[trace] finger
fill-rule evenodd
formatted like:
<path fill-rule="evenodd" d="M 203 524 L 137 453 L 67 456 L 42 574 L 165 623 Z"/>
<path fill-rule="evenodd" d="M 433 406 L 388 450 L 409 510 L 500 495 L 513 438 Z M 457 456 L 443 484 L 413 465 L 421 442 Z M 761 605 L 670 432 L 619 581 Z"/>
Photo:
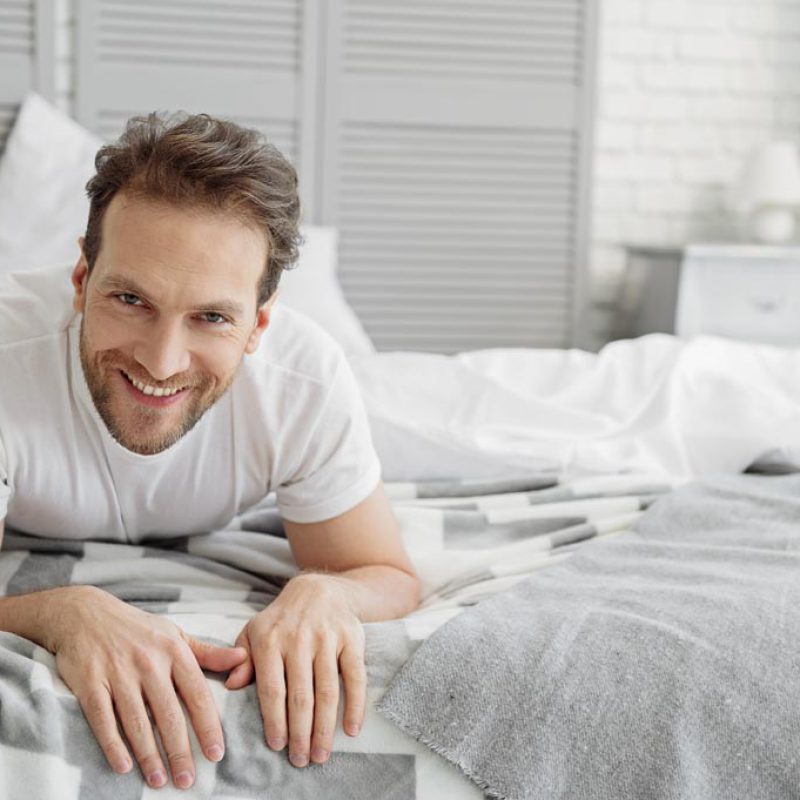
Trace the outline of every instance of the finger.
<path fill-rule="evenodd" d="M 97 686 L 79 698 L 80 705 L 91 729 L 110 765 L 117 772 L 126 774 L 132 767 L 132 762 L 127 748 L 119 731 L 111 697 L 108 690 L 105 686 Z"/>
<path fill-rule="evenodd" d="M 346 733 L 352 736 L 357 735 L 363 724 L 365 714 L 367 681 L 363 645 L 352 643 L 345 646 L 340 655 L 339 660 L 345 693 L 345 706 L 343 718 L 343 726 Z"/>
<path fill-rule="evenodd" d="M 284 663 L 280 650 L 276 646 L 264 650 L 255 667 L 258 698 L 264 725 L 265 736 L 268 744 L 274 751 L 282 750 L 288 738 L 286 707 L 287 690 Z"/>
<path fill-rule="evenodd" d="M 247 660 L 232 670 L 225 684 L 228 689 L 239 689 L 251 683 L 255 676 L 256 672 L 252 659 L 248 656 Z"/>
<path fill-rule="evenodd" d="M 317 763 L 324 763 L 328 758 L 332 749 L 333 739 L 336 723 L 339 700 L 339 676 L 335 645 L 331 642 L 323 645 L 318 649 L 314 662 L 314 719 L 311 746 L 311 759 Z"/>
<path fill-rule="evenodd" d="M 195 661 L 185 651 L 181 654 L 177 654 L 173 662 L 172 674 L 174 685 L 185 704 L 201 749 L 208 759 L 215 762 L 220 761 L 224 755 L 224 736 L 218 710 L 206 678 Z"/>
<path fill-rule="evenodd" d="M 167 774 L 157 747 L 151 723 L 146 710 L 140 687 L 125 686 L 118 689 L 112 686 L 113 697 L 123 729 L 137 761 L 147 782 L 151 787 L 158 788 L 167 783 Z"/>
<path fill-rule="evenodd" d="M 194 781 L 195 772 L 185 718 L 171 681 L 165 680 L 163 676 L 148 675 L 143 683 L 143 690 L 154 719 L 175 785 L 181 788 L 188 788 Z"/>
<path fill-rule="evenodd" d="M 207 643 L 186 635 L 183 639 L 189 646 L 194 654 L 197 661 L 201 668 L 217 672 L 227 671 L 241 664 L 250 655 L 244 647 L 221 647 Z"/>
<path fill-rule="evenodd" d="M 314 696 L 313 691 L 313 656 L 310 645 L 302 637 L 297 637 L 286 655 L 287 697 L 287 707 L 290 761 L 297 767 L 303 767 L 308 763 L 313 717 Z"/>
<path fill-rule="evenodd" d="M 249 684 L 255 678 L 255 667 L 253 663 L 252 650 L 250 643 L 248 631 L 248 626 L 245 626 L 240 633 L 236 640 L 236 646 L 245 650 L 247 654 L 245 660 L 231 671 L 226 682 L 226 687 L 230 689 L 239 689 Z"/>

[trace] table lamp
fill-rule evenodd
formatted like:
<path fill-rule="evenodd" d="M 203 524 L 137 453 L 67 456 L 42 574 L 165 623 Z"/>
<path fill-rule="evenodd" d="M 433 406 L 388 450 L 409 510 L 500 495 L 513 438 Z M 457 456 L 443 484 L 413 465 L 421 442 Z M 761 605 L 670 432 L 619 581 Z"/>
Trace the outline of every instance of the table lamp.
<path fill-rule="evenodd" d="M 746 163 L 736 191 L 735 204 L 738 210 L 747 220 L 750 233 L 760 242 L 775 244 L 785 243 L 791 239 L 795 230 L 795 209 L 800 203 L 800 162 L 796 146 L 791 141 L 773 141 L 756 149 Z"/>

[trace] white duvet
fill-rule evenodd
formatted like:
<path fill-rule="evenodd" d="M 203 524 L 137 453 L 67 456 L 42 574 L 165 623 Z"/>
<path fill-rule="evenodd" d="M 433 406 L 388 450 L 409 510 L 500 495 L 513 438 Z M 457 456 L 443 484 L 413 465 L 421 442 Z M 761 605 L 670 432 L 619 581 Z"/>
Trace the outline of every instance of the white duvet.
<path fill-rule="evenodd" d="M 612 343 L 597 354 L 576 350 L 495 349 L 449 356 L 404 352 L 356 356 L 350 359 L 364 395 L 386 481 L 480 476 L 509 470 L 551 470 L 567 477 L 596 472 L 645 472 L 686 479 L 715 472 L 740 472 L 761 455 L 776 448 L 800 453 L 800 350 L 707 337 L 687 341 L 662 333 Z"/>

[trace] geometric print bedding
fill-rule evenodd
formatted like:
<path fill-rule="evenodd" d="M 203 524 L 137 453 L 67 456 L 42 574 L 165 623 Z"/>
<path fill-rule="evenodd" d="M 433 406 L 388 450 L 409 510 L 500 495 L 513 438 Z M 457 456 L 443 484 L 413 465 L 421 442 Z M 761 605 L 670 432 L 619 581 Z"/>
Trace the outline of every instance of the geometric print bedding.
<path fill-rule="evenodd" d="M 327 762 L 298 769 L 289 763 L 287 750 L 275 752 L 266 747 L 254 682 L 237 692 L 226 689 L 223 676 L 205 673 L 220 713 L 226 744 L 224 760 L 213 764 L 202 755 L 191 726 L 187 724 L 196 768 L 195 784 L 189 790 L 148 788 L 136 766 L 124 776 L 111 771 L 74 696 L 58 675 L 50 652 L 11 633 L 0 632 L 0 799 L 83 800 L 187 797 L 247 800 L 258 798 L 384 800 L 482 797 L 481 791 L 458 770 L 374 710 L 393 678 L 422 641 L 461 611 L 570 556 L 586 541 L 619 535 L 631 527 L 655 498 L 673 488 L 669 481 L 633 475 L 585 477 L 563 482 L 550 475 L 508 476 L 489 481 L 386 484 L 410 556 L 423 585 L 423 605 L 404 619 L 365 624 L 368 699 L 364 726 L 356 738 L 342 732 L 341 705 L 331 756 Z M 0 558 L 0 597 L 60 586 L 92 584 L 150 613 L 163 615 L 192 635 L 218 644 L 232 644 L 246 621 L 270 602 L 297 571 L 272 497 L 234 520 L 225 530 L 137 545 L 39 538 L 7 529 Z"/>

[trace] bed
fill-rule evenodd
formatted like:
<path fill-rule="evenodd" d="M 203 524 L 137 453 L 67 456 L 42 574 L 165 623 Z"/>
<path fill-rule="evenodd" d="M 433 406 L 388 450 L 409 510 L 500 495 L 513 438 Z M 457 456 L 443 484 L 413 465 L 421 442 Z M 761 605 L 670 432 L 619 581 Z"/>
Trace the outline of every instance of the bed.
<path fill-rule="evenodd" d="M 338 728 L 330 761 L 299 770 L 264 744 L 254 685 L 233 693 L 207 674 L 224 725 L 228 755 L 218 766 L 205 760 L 192 738 L 198 779 L 185 796 L 208 798 L 359 798 L 784 797 L 794 794 L 800 771 L 789 745 L 800 727 L 791 707 L 800 678 L 794 664 L 797 528 L 800 356 L 796 351 L 711 338 L 682 341 L 664 334 L 613 343 L 597 354 L 574 350 L 486 350 L 446 356 L 408 352 L 377 353 L 335 282 L 336 231 L 308 226 L 299 269 L 287 275 L 281 300 L 315 317 L 344 347 L 364 397 L 387 488 L 424 591 L 422 607 L 402 620 L 366 624 L 369 711 L 361 735 L 350 739 Z M 272 496 L 219 530 L 149 546 L 51 540 L 8 530 L 0 554 L 0 594 L 8 595 L 61 585 L 92 583 L 209 641 L 232 644 L 245 620 L 265 606 L 296 571 Z M 177 796 L 179 789 L 149 790 L 136 769 L 124 777 L 112 773 L 48 652 L 22 638 L 0 632 L 0 797 L 79 798 Z M 25 103 L 0 164 L 0 273 L 69 262 L 85 212 L 82 188 L 97 141 L 34 95 Z"/>

